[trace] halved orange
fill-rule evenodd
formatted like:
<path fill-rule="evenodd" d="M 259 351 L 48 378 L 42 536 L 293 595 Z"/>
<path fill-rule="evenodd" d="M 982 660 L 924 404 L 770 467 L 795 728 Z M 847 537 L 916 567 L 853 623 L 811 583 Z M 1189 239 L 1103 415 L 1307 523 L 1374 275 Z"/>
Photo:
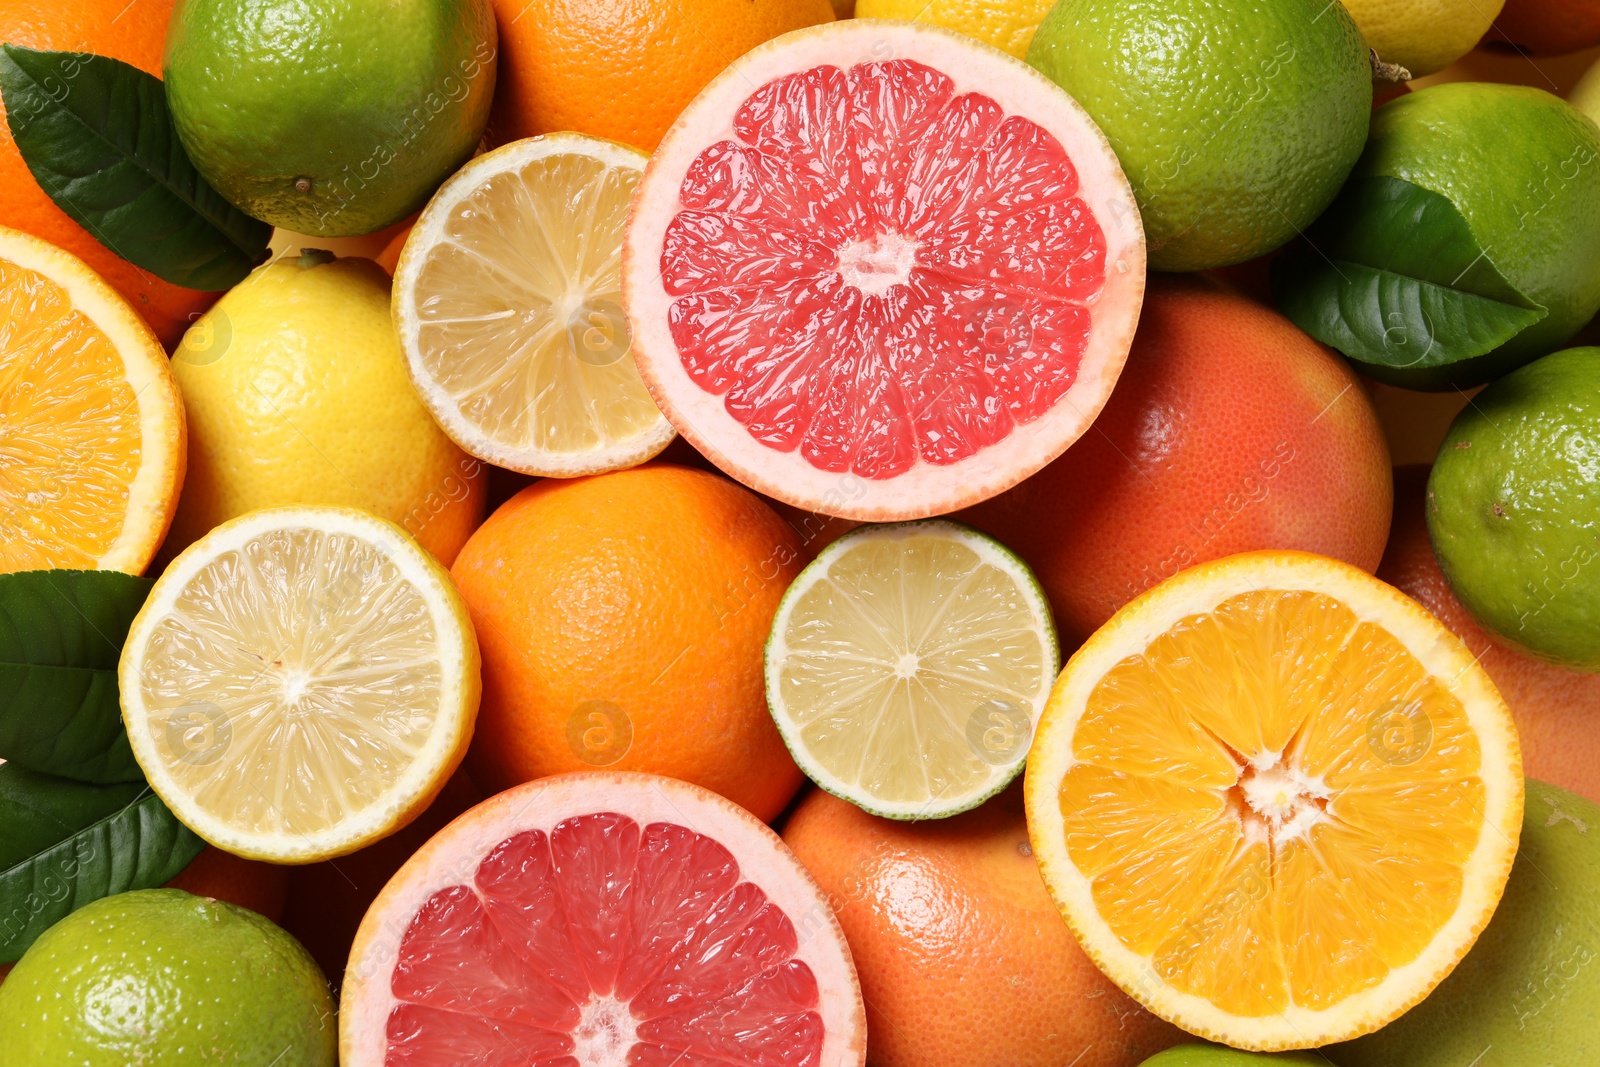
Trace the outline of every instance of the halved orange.
<path fill-rule="evenodd" d="M 185 470 L 185 424 L 180 395 L 159 341 L 133 308 L 80 259 L 37 238 L 0 226 L 0 573 L 47 568 L 111 569 L 140 574 L 160 544 L 172 517 Z"/>
<path fill-rule="evenodd" d="M 1156 1013 L 1201 1036 L 1254 1051 L 1312 1047 L 1374 1031 L 1424 997 L 1468 951 L 1501 897 L 1516 852 L 1523 802 L 1520 751 L 1508 708 L 1464 645 L 1428 612 L 1396 590 L 1348 564 L 1295 551 L 1236 555 L 1183 572 L 1124 607 L 1073 656 L 1055 686 L 1028 756 L 1026 799 L 1030 836 L 1045 882 L 1086 951 L 1117 984 Z"/>

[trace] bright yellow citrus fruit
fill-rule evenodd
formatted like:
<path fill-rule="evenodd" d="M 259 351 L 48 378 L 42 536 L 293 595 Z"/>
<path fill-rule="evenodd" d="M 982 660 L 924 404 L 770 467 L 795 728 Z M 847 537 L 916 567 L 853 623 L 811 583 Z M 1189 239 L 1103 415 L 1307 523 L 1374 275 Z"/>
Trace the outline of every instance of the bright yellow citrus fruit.
<path fill-rule="evenodd" d="M 1089 955 L 1132 997 L 1189 1031 L 1236 1047 L 1267 1051 L 1316 1046 L 1374 1031 L 1426 996 L 1466 953 L 1495 910 L 1516 853 L 1524 799 L 1520 754 L 1509 710 L 1465 646 L 1425 610 L 1393 588 L 1347 564 L 1295 551 L 1236 555 L 1183 572 L 1124 607 L 1072 657 L 1051 695 L 1028 757 L 1026 799 L 1030 836 L 1047 885 Z"/>
<path fill-rule="evenodd" d="M 1488 30 L 1504 4 L 1504 0 L 1343 0 L 1370 46 L 1383 61 L 1403 66 L 1416 78 L 1440 71 L 1473 49 Z"/>
<path fill-rule="evenodd" d="M 409 235 L 395 271 L 393 312 L 413 380 L 424 402 L 447 433 L 468 452 L 495 465 L 539 476 L 574 477 L 636 465 L 660 452 L 673 439 L 672 427 L 657 409 L 634 366 L 626 317 L 620 303 L 620 259 L 630 204 L 648 156 L 623 145 L 570 132 L 516 141 L 470 162 L 436 193 Z"/>
<path fill-rule="evenodd" d="M 187 331 L 171 362 L 189 413 L 189 476 L 165 554 L 177 552 L 223 522 L 259 508 L 304 505 L 354 506 L 401 525 L 447 567 L 483 516 L 487 474 L 482 463 L 462 452 L 435 423 L 411 385 L 389 312 L 390 280 L 372 261 L 310 250 L 262 265 Z"/>
<path fill-rule="evenodd" d="M 857 17 L 887 18 L 926 22 L 960 32 L 1023 59 L 1036 29 L 1056 0 L 857 0 L 854 11 Z"/>
<path fill-rule="evenodd" d="M 134 753 L 153 788 L 178 818 L 209 842 L 236 855 L 282 863 L 308 863 L 351 852 L 402 827 L 427 807 L 462 760 L 472 733 L 480 692 L 479 651 L 466 607 L 444 568 L 398 526 L 351 508 L 307 507 L 260 510 L 224 524 L 182 552 L 166 569 L 130 628 L 119 664 L 120 700 Z"/>
<path fill-rule="evenodd" d="M 185 474 L 185 420 L 181 400 L 160 342 L 131 307 L 80 259 L 37 238 L 0 226 L 0 424 L 0 573 L 47 568 L 111 569 L 141 574 L 167 531 Z"/>

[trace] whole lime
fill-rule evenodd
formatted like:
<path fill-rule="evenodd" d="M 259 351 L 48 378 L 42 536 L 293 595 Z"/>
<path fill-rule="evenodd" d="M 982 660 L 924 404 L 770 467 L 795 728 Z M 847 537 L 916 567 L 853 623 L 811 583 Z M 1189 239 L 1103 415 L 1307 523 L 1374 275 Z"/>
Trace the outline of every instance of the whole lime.
<path fill-rule="evenodd" d="M 1461 213 L 1486 259 L 1518 291 L 1546 309 L 1545 315 L 1496 349 L 1447 367 L 1449 383 L 1463 387 L 1483 383 L 1564 344 L 1600 310 L 1600 128 L 1567 102 L 1542 90 L 1521 86 L 1457 81 L 1406 94 L 1377 109 L 1367 147 L 1351 177 L 1395 177 L 1445 197 Z M 1384 379 L 1406 387 L 1440 388 L 1439 374 L 1420 366 L 1415 375 L 1384 373 Z"/>
<path fill-rule="evenodd" d="M 1600 348 L 1572 348 L 1543 357 L 1488 386 L 1457 416 L 1441 446 L 1427 486 L 1427 522 L 1432 546 L 1451 589 L 1476 620 L 1501 640 L 1538 658 L 1575 670 L 1600 671 Z"/>
<path fill-rule="evenodd" d="M 1147 235 L 1151 268 L 1186 272 L 1245 261 L 1280 246 L 1313 221 L 1331 202 L 1361 152 L 1371 118 L 1372 76 L 1368 47 L 1342 4 L 1311 0 L 1061 0 L 1044 19 L 1031 43 L 1027 59 L 1083 105 L 1106 134 L 1133 186 Z"/>
<path fill-rule="evenodd" d="M 1290 1052 L 1271 1054 L 1249 1052 L 1207 1043 L 1190 1043 L 1166 1050 L 1144 1061 L 1139 1067 L 1327 1067 L 1327 1061 L 1317 1054 L 1306 1052 Z"/>
<path fill-rule="evenodd" d="M 197 0 L 179 0 L 169 22 L 164 64 L 167 97 L 181 142 L 197 169 L 224 197 L 252 216 L 293 231 L 327 236 L 362 235 L 383 228 L 418 210 L 439 184 L 471 155 L 483 135 L 495 83 L 498 43 L 491 0 Z"/>
<path fill-rule="evenodd" d="M 337 1062 L 337 1029 L 332 998 L 322 972 L 300 943 L 277 925 L 247 909 L 173 889 L 153 889 L 105 897 L 78 910 L 45 932 L 29 949 L 0 988 L 0 1059 L 9 1064 L 72 1064 L 81 1067 L 176 1066 L 194 1064 L 223 1064 L 236 1067 L 331 1067 Z"/>
<path fill-rule="evenodd" d="M 1570 1067 L 1600 1063 L 1600 893 L 1600 805 L 1545 783 L 1528 780 L 1523 828 L 1517 858 L 1495 915 L 1461 963 L 1424 1001 L 1383 1029 L 1349 1043 L 1318 1050 L 1335 1067 Z"/>

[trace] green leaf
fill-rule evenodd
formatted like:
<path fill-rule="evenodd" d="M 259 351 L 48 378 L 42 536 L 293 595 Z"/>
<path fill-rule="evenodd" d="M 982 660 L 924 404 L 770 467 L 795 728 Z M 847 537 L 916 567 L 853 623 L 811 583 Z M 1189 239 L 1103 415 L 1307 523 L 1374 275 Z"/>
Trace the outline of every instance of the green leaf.
<path fill-rule="evenodd" d="M 119 60 L 84 53 L 37 51 L 6 43 L 0 56 L 0 88 L 13 138 L 36 181 L 60 208 L 116 254 L 174 284 L 201 290 L 225 290 L 243 279 L 266 255 L 271 228 L 234 208 L 198 174 L 178 140 L 161 81 Z"/>
<path fill-rule="evenodd" d="M 0 963 L 15 961 L 50 926 L 83 905 L 116 893 L 160 886 L 179 874 L 204 848 L 204 842 L 178 821 L 145 783 L 97 786 L 56 778 L 7 764 L 0 766 Z"/>
<path fill-rule="evenodd" d="M 1474 236 L 1463 214 L 1445 197 L 1399 178 L 1372 176 L 1353 179 L 1308 235 L 1309 246 L 1291 250 L 1275 265 L 1274 286 L 1280 308 L 1305 331 L 1342 352 L 1376 377 L 1409 385 L 1447 379 L 1451 367 L 1490 353 L 1545 316 L 1548 310 L 1519 291 L 1498 269 Z"/>
<path fill-rule="evenodd" d="M 111 571 L 48 570 L 0 575 L 0 759 L 35 770 L 89 782 L 143 782 L 143 777 L 129 747 L 121 715 L 116 676 L 118 658 L 130 624 L 153 584 L 149 580 Z"/>

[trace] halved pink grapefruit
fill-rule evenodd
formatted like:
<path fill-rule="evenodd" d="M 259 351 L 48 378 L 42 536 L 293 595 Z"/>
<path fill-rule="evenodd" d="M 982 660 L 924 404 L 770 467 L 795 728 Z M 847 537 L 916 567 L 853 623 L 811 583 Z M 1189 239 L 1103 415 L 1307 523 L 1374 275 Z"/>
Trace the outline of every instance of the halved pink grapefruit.
<path fill-rule="evenodd" d="M 413 856 L 376 898 L 358 931 L 347 967 L 340 1014 L 341 1065 L 359 1067 L 860 1067 L 865 1057 L 866 1023 L 854 967 L 835 917 L 816 885 L 779 838 L 748 812 L 715 794 L 675 779 L 632 773 L 587 772 L 544 778 L 506 791 L 460 816 Z"/>
<path fill-rule="evenodd" d="M 1032 68 L 989 46 L 932 26 L 880 20 L 852 20 L 792 32 L 746 53 L 701 93 L 667 134 L 645 171 L 635 199 L 624 251 L 623 288 L 636 364 L 658 406 L 681 434 L 720 467 L 752 488 L 802 508 L 862 520 L 910 519 L 947 512 L 1000 492 L 1047 464 L 1085 432 L 1114 386 L 1132 340 L 1144 289 L 1146 245 L 1131 189 L 1105 137 L 1079 104 Z"/>

